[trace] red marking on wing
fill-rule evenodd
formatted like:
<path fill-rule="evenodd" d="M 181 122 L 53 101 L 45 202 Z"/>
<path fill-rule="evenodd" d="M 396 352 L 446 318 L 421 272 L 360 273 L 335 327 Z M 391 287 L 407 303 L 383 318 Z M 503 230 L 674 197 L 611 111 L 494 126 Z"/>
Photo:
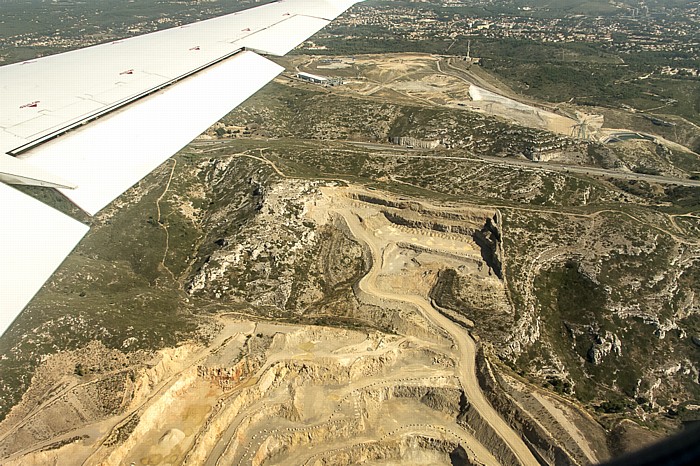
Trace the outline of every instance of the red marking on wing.
<path fill-rule="evenodd" d="M 38 106 L 38 103 L 41 101 L 34 101 L 20 106 L 19 108 L 34 108 Z"/>
<path fill-rule="evenodd" d="M 133 69 L 128 69 L 130 70 L 126 70 L 120 73 L 120 75 L 132 75 L 134 71 Z"/>
<path fill-rule="evenodd" d="M 251 30 L 250 28 L 246 28 L 241 31 L 243 32 L 250 32 Z"/>
<path fill-rule="evenodd" d="M 196 46 L 189 49 L 189 50 L 193 51 L 197 51 L 200 50 L 200 46 Z"/>

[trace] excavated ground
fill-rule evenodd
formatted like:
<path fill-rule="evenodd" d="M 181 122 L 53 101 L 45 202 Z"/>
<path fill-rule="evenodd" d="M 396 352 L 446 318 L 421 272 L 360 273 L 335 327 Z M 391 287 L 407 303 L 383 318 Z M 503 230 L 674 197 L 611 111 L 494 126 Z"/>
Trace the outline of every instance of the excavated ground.
<path fill-rule="evenodd" d="M 571 117 L 563 115 L 514 100 L 515 95 L 507 89 L 496 87 L 490 82 L 469 73 L 462 61 L 423 54 L 392 54 L 380 56 L 358 56 L 328 65 L 318 60 L 290 59 L 297 68 L 323 75 L 344 76 L 344 85 L 339 91 L 354 93 L 364 96 L 391 97 L 395 100 L 456 108 L 464 108 L 504 118 L 529 127 L 543 129 L 568 136 L 577 121 Z M 360 74 L 363 79 L 356 79 Z"/>
<path fill-rule="evenodd" d="M 160 351 L 152 360 L 121 361 L 120 368 L 85 376 L 72 373 L 53 378 L 40 401 L 25 399 L 0 426 L 0 448 L 3 464 L 119 465 L 230 464 L 402 464 L 539 464 L 538 460 L 561 464 L 584 464 L 604 459 L 608 454 L 594 448 L 595 424 L 567 402 L 536 391 L 516 380 L 483 375 L 491 369 L 477 354 L 478 344 L 463 327 L 464 317 L 439 312 L 429 297 L 441 271 L 450 268 L 506 292 L 501 277 L 500 219 L 498 211 L 436 206 L 353 187 L 325 186 L 307 193 L 303 217 L 319 227 L 331 223 L 356 240 L 369 253 L 370 271 L 353 287 L 357 299 L 395 314 L 395 334 L 242 320 L 240 314 L 213 316 L 217 329 L 209 344 L 188 344 Z M 52 367 L 76 367 L 81 355 L 61 354 L 46 363 Z M 119 352 L 93 348 L 94 357 L 119 361 Z M 492 405 L 510 410 L 506 421 Z"/>
<path fill-rule="evenodd" d="M 691 355 L 700 340 L 687 322 L 697 308 L 693 269 L 697 256 L 697 216 L 684 210 L 648 211 L 645 206 L 693 199 L 694 194 L 621 179 L 609 186 L 558 173 L 550 176 L 538 168 L 506 169 L 451 148 L 487 155 L 520 156 L 525 143 L 542 142 L 537 160 L 599 165 L 683 177 L 696 171 L 696 155 L 680 157 L 670 143 L 626 142 L 629 152 L 572 143 L 567 137 L 577 121 L 600 130 L 597 116 L 566 114 L 522 98 L 450 59 L 405 54 L 385 57 L 369 56 L 332 63 L 295 55 L 271 94 L 263 92 L 232 114 L 235 126 L 219 123 L 211 131 L 237 141 L 208 140 L 173 159 L 97 218 L 87 241 L 58 273 L 26 317 L 22 340 L 2 355 L 9 361 L 28 347 L 34 361 L 42 360 L 23 399 L 0 424 L 0 464 L 16 464 L 210 464 L 593 464 L 648 441 L 654 435 L 631 422 L 607 425 L 610 435 L 571 399 L 580 389 L 588 409 L 635 412 L 636 418 L 655 421 L 699 408 L 674 394 L 696 391 L 698 373 Z M 353 185 L 369 181 L 378 188 L 389 181 L 402 192 L 461 200 L 459 204 L 432 204 Z M 291 76 L 296 69 L 346 78 L 346 85 L 329 90 L 301 82 Z M 632 405 L 587 392 L 584 381 L 595 380 L 602 387 L 633 387 Z M 373 154 L 327 139 L 386 142 L 414 147 L 403 153 L 378 143 Z M 500 206 L 482 210 L 465 203 L 482 203 L 482 194 Z M 640 294 L 639 303 L 620 296 L 622 285 Z M 611 311 L 614 327 L 598 325 L 601 311 Z M 590 299 L 590 289 L 618 300 L 611 303 Z M 676 303 L 674 314 L 654 313 L 663 303 Z M 82 349 L 47 356 L 67 342 Z M 9 364 L 16 382 L 31 372 Z M 531 385 L 545 379 L 558 394 Z M 427 151 L 440 141 L 445 150 Z M 679 385 L 692 378 L 692 390 Z"/>

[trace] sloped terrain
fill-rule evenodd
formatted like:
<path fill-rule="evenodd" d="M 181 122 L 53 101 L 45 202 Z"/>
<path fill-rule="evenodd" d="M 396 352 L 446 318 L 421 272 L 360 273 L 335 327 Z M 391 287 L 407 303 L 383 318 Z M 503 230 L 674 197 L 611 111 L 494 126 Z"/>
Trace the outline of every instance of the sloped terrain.
<path fill-rule="evenodd" d="M 85 362 L 88 351 L 59 354 L 40 366 L 32 387 L 46 386 L 45 395 L 30 392 L 3 423 L 0 446 L 9 465 L 58 461 L 64 464 L 214 464 L 218 462 L 335 464 L 336 458 L 394 459 L 424 464 L 448 462 L 452 456 L 474 464 L 538 464 L 526 445 L 535 443 L 538 454 L 576 464 L 582 455 L 573 442 L 564 449 L 546 428 L 524 439 L 499 416 L 484 396 L 475 366 L 487 364 L 477 358 L 477 343 L 465 331 L 457 314 L 434 307 L 429 299 L 440 271 L 455 269 L 476 280 L 489 281 L 501 294 L 483 297 L 483 305 L 494 305 L 503 298 L 499 212 L 482 209 L 435 205 L 332 183 L 323 187 L 283 179 L 268 185 L 256 206 L 261 215 L 234 234 L 259 225 L 303 228 L 307 234 L 323 229 L 328 233 L 318 241 L 347 246 L 315 259 L 318 267 L 332 272 L 322 278 L 338 280 L 330 289 L 340 291 L 349 280 L 356 300 L 355 319 L 381 314 L 376 324 L 388 330 L 367 332 L 246 320 L 252 312 L 237 306 L 244 295 L 255 309 L 253 297 L 262 295 L 254 278 L 249 281 L 257 288 L 228 288 L 237 254 L 259 246 L 225 239 L 199 268 L 193 267 L 181 290 L 193 300 L 211 299 L 223 307 L 230 301 L 232 310 L 211 318 L 208 343 L 191 343 L 130 359 L 122 352 L 93 344 L 90 353 L 100 361 L 113 361 L 116 369 Z M 265 276 L 280 294 L 265 295 L 267 304 L 255 317 L 282 321 L 290 310 L 298 314 L 289 320 L 317 318 L 313 297 L 329 295 L 318 282 L 321 276 L 276 274 L 273 267 Z M 313 240 L 280 247 L 274 260 L 285 261 L 298 249 L 301 259 L 317 248 Z M 350 280 L 331 258 L 340 252 L 351 263 L 359 260 L 361 280 Z M 284 291 L 303 286 L 305 300 L 289 300 Z M 591 453 L 590 459 L 607 457 L 607 450 Z M 252 253 L 247 263 L 253 266 L 260 255 Z M 342 315 L 325 317 L 342 324 Z M 332 301 L 323 303 L 326 312 L 333 308 Z"/>
<path fill-rule="evenodd" d="M 375 95 L 365 96 L 282 81 L 272 85 L 149 176 L 93 220 L 91 232 L 0 342 L 1 397 L 0 454 L 3 464 L 291 464 L 415 463 L 528 464 L 541 460 L 559 464 L 590 464 L 667 434 L 698 417 L 698 356 L 700 337 L 697 294 L 700 231 L 698 187 L 673 183 L 687 181 L 696 161 L 685 152 L 686 166 L 650 146 L 648 155 L 602 154 L 579 141 L 567 142 L 578 153 L 567 167 L 543 161 L 516 166 L 501 161 L 520 158 L 522 134 L 563 138 L 462 109 L 411 105 Z M 605 167 L 612 155 L 628 163 L 651 160 L 676 179 L 655 182 L 653 176 L 619 170 L 585 173 L 586 167 Z M 432 139 L 439 128 L 471 133 L 489 144 L 422 149 L 414 144 Z M 388 136 L 408 137 L 413 148 L 389 143 Z M 402 74 L 374 75 L 389 82 Z M 395 74 L 396 59 L 384 67 Z M 65 200 L 50 199 L 65 210 Z M 499 153 L 494 146 L 513 144 Z"/>

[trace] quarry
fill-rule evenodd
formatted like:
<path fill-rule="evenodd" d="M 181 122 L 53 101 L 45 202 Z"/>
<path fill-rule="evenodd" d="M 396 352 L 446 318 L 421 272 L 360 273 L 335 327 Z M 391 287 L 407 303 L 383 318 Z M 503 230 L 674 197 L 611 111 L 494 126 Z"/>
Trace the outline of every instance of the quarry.
<path fill-rule="evenodd" d="M 354 287 L 361 304 L 375 306 L 387 313 L 392 332 L 346 330 L 246 320 L 234 314 L 217 316 L 209 345 L 187 344 L 163 351 L 133 366 L 91 374 L 75 370 L 81 355 L 56 355 L 39 370 L 54 383 L 40 402 L 24 400 L 6 420 L 0 445 L 6 464 L 46 463 L 77 464 L 289 464 L 351 464 L 361 461 L 410 461 L 415 464 L 443 463 L 457 457 L 463 464 L 539 464 L 530 449 L 540 456 L 577 465 L 605 458 L 606 451 L 595 451 L 585 436 L 596 434 L 595 425 L 573 405 L 540 391 L 532 395 L 523 383 L 510 379 L 509 395 L 501 390 L 488 363 L 482 358 L 479 342 L 464 329 L 475 324 L 451 311 L 440 312 L 429 296 L 440 272 L 451 267 L 481 283 L 490 293 L 484 299 L 503 299 L 499 212 L 450 206 L 436 206 L 413 200 L 382 195 L 358 187 L 322 186 L 299 199 L 305 203 L 300 217 L 320 228 L 329 223 L 360 244 L 370 270 Z M 496 412 L 488 398 L 499 394 L 534 431 L 523 440 Z M 124 356 L 98 347 L 106 359 Z M 527 402 L 511 397 L 520 392 Z M 223 276 L 209 269 L 208 277 Z"/>
<path fill-rule="evenodd" d="M 2 344 L 0 463 L 9 465 L 350 464 L 588 465 L 600 462 L 674 432 L 698 417 L 698 262 L 700 258 L 700 223 L 694 178 L 700 164 L 681 125 L 650 140 L 602 142 L 630 121 L 607 109 L 557 106 L 522 98 L 489 74 L 444 57 L 421 54 L 319 58 L 300 55 L 281 60 L 288 71 L 92 219 L 92 230 L 25 312 Z M 298 73 L 332 77 L 343 84 L 330 87 L 296 78 Z M 65 199 L 48 199 L 65 211 Z"/>

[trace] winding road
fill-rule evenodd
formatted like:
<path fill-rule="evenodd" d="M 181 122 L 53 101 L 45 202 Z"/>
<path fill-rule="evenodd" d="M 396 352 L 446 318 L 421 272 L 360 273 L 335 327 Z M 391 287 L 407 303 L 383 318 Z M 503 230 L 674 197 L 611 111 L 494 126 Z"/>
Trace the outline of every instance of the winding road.
<path fill-rule="evenodd" d="M 535 466 L 539 464 L 519 435 L 504 421 L 487 400 L 481 390 L 477 380 L 475 363 L 476 345 L 474 341 L 465 330 L 441 314 L 422 296 L 406 294 L 399 295 L 381 290 L 375 285 L 381 266 L 382 254 L 377 242 L 363 226 L 356 215 L 349 215 L 339 210 L 354 237 L 368 245 L 372 256 L 372 268 L 361 280 L 359 284 L 360 288 L 367 293 L 386 300 L 400 301 L 412 304 L 417 307 L 424 317 L 436 326 L 445 330 L 450 336 L 454 343 L 457 352 L 458 376 L 466 397 L 469 402 L 509 447 L 522 465 L 530 465 Z"/>

